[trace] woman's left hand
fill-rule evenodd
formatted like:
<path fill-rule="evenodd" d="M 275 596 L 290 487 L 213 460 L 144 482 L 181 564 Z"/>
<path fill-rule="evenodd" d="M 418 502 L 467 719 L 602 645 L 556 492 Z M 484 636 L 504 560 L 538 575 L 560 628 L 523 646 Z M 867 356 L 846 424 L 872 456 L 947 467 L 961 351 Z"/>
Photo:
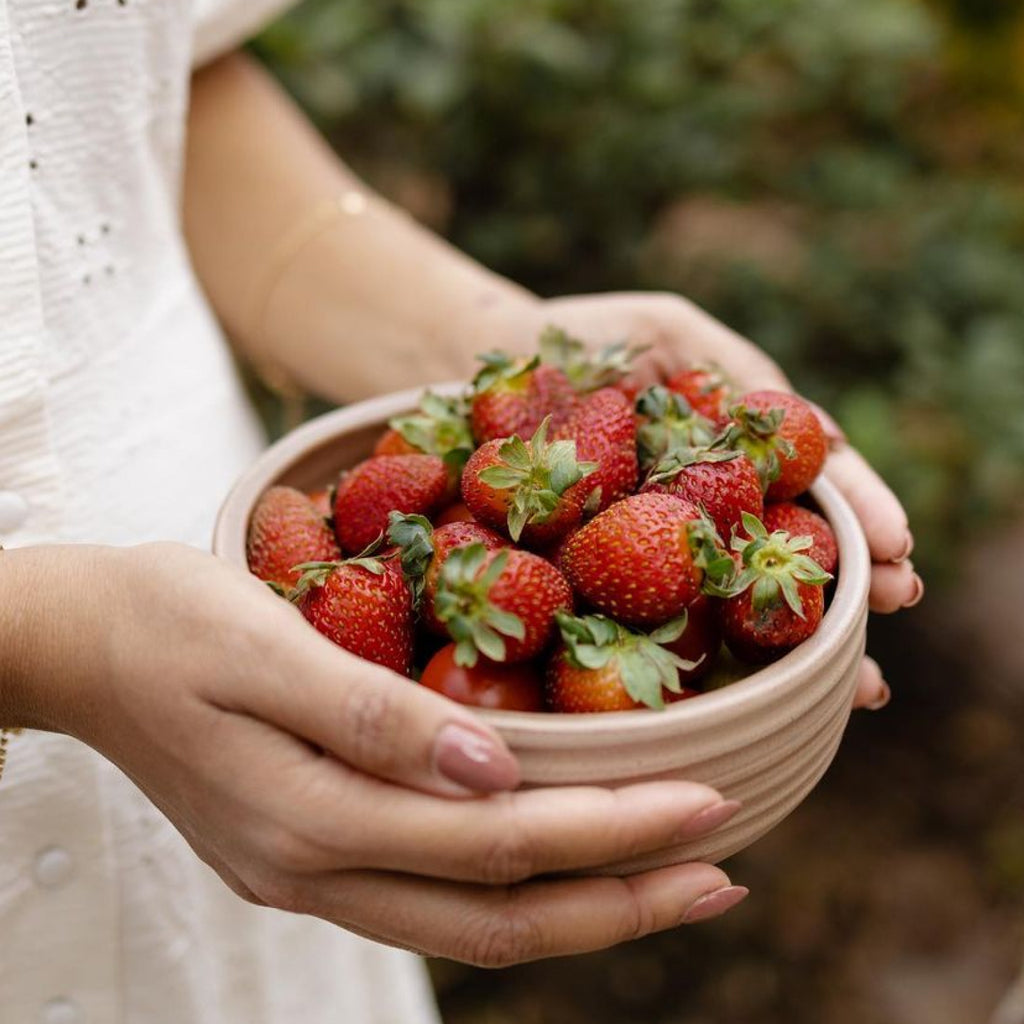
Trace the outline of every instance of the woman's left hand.
<path fill-rule="evenodd" d="M 656 293 L 617 293 L 552 299 L 532 306 L 529 315 L 537 320 L 528 327 L 514 327 L 517 339 L 535 338 L 540 329 L 552 323 L 595 346 L 628 339 L 632 344 L 650 346 L 637 364 L 637 375 L 650 384 L 691 362 L 716 362 L 739 386 L 747 390 L 763 388 L 793 391 L 783 371 L 760 349 L 693 304 L 676 295 Z M 840 429 L 824 411 L 818 410 L 833 447 L 824 472 L 849 501 L 863 525 L 873 563 L 869 601 L 872 612 L 891 613 L 919 602 L 925 589 L 909 558 L 914 544 L 907 517 L 898 499 L 858 452 L 847 444 Z M 866 657 L 861 667 L 855 707 L 879 708 L 889 701 L 890 691 L 876 662 Z"/>

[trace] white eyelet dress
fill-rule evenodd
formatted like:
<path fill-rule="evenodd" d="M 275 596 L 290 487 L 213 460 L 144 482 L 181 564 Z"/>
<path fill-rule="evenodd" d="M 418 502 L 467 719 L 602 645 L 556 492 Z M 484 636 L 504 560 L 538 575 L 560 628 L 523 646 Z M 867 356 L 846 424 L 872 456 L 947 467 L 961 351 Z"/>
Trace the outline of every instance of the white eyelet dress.
<path fill-rule="evenodd" d="M 190 68 L 236 44 L 285 3 L 281 0 L 0 0 L 0 539 L 7 547 L 59 541 L 125 544 L 164 538 L 207 547 L 217 506 L 234 479 L 262 448 L 264 438 L 241 389 L 228 349 L 193 277 L 180 229 L 180 176 Z M 410 955 L 369 943 L 325 923 L 252 906 L 235 897 L 120 772 L 83 745 L 61 736 L 30 732 L 14 739 L 0 794 L 0 1020 L 5 1024 L 435 1024 L 438 1020 L 422 964 Z"/>

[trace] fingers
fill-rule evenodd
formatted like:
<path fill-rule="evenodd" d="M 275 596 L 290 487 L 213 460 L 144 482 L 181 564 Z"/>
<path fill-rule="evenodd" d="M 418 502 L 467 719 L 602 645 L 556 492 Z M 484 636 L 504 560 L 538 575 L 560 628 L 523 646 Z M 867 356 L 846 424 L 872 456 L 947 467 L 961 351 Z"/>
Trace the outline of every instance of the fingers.
<path fill-rule="evenodd" d="M 889 614 L 904 608 L 913 607 L 922 600 L 924 592 L 924 583 L 916 573 L 912 562 L 907 561 L 895 564 L 876 564 L 872 566 L 869 594 L 869 607 L 874 613 Z"/>
<path fill-rule="evenodd" d="M 234 707 L 304 739 L 330 753 L 344 763 L 376 777 L 439 795 L 460 796 L 515 788 L 519 780 L 518 764 L 498 735 L 466 709 L 394 673 L 350 655 L 315 633 L 302 621 L 287 616 L 289 628 L 284 625 L 260 643 L 257 668 L 233 694 Z"/>
<path fill-rule="evenodd" d="M 905 511 L 897 498 L 861 455 L 851 447 L 844 446 L 829 456 L 824 473 L 839 489 L 853 508 L 864 529 L 872 559 L 878 563 L 894 562 L 907 558 L 912 547 L 912 540 Z"/>
<path fill-rule="evenodd" d="M 297 831 L 309 840 L 304 859 L 281 867 L 307 870 L 372 868 L 502 886 L 540 875 L 606 865 L 668 847 L 721 826 L 740 809 L 735 801 L 725 802 L 712 788 L 682 781 L 645 783 L 614 790 L 597 787 L 560 787 L 504 794 L 476 801 L 453 801 L 419 794 L 374 781 L 335 764 L 333 786 L 321 785 L 301 810 Z M 287 821 L 288 807 L 281 806 L 276 816 Z M 314 793 L 311 785 L 302 787 L 307 794 Z"/>
<path fill-rule="evenodd" d="M 592 878 L 542 881 L 506 888 L 440 883 L 407 876 L 373 872 L 355 872 L 317 878 L 288 893 L 295 910 L 316 915 L 398 946 L 487 967 L 502 967 L 531 960 L 593 951 L 686 923 L 717 916 L 747 896 L 745 887 L 733 887 L 722 870 L 705 864 L 685 864 L 626 878 Z"/>
<path fill-rule="evenodd" d="M 854 709 L 880 710 L 888 704 L 891 698 L 891 691 L 883 677 L 879 666 L 871 657 L 864 657 L 859 670 L 857 687 L 853 704 Z"/>

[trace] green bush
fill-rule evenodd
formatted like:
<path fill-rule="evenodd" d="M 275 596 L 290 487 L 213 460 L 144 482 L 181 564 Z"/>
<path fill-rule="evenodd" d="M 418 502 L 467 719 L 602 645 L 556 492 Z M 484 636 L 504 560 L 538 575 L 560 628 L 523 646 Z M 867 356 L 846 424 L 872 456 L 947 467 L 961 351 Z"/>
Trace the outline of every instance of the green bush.
<path fill-rule="evenodd" d="M 1024 195 L 1020 183 L 1024 129 L 1012 39 L 1020 46 L 1020 4 L 970 5 L 951 1 L 941 8 L 907 0 L 519 0 L 310 0 L 263 35 L 256 48 L 349 160 L 380 187 L 400 194 L 412 180 L 424 214 L 473 255 L 544 293 L 660 287 L 685 293 L 774 353 L 801 389 L 833 408 L 851 435 L 903 496 L 916 523 L 923 560 L 933 572 L 946 566 L 956 540 L 1019 507 L 1024 481 Z"/>

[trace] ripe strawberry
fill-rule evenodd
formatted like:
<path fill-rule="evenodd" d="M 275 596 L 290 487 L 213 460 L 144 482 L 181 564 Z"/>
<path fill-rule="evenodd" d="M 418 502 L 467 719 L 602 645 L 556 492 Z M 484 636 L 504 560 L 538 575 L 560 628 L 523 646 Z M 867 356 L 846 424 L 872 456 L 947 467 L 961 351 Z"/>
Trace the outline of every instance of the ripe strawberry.
<path fill-rule="evenodd" d="M 734 655 L 744 661 L 759 664 L 777 660 L 813 634 L 820 624 L 824 609 L 823 587 L 832 577 L 805 553 L 813 542 L 807 537 L 792 538 L 782 530 L 770 534 L 761 522 L 753 516 L 744 515 L 743 522 L 748 538 L 735 537 L 732 545 L 738 573 L 725 591 L 730 595 L 719 604 L 724 641 Z"/>
<path fill-rule="evenodd" d="M 437 652 L 426 665 L 420 679 L 421 685 L 440 693 L 452 700 L 466 705 L 494 709 L 533 712 L 544 712 L 543 685 L 536 663 L 501 664 L 481 656 L 472 667 L 459 665 L 456 660 L 456 645 L 448 644 Z"/>
<path fill-rule="evenodd" d="M 784 531 L 793 537 L 808 536 L 814 541 L 807 553 L 827 573 L 834 574 L 838 564 L 838 548 L 835 536 L 829 523 L 821 516 L 809 509 L 788 501 L 766 505 L 763 522 L 768 532 Z"/>
<path fill-rule="evenodd" d="M 356 466 L 341 479 L 337 487 L 334 505 L 335 532 L 344 552 L 351 554 L 363 551 L 387 528 L 389 511 L 429 515 L 450 500 L 453 484 L 449 468 L 440 456 L 417 454 L 412 455 L 374 456 Z"/>
<path fill-rule="evenodd" d="M 542 547 L 555 543 L 579 523 L 590 490 L 584 478 L 595 471 L 594 464 L 577 462 L 575 442 L 567 440 L 548 442 L 546 438 L 550 420 L 545 420 L 526 444 L 517 436 L 504 440 L 496 439 L 485 443 L 471 456 L 464 469 L 461 486 L 463 499 L 474 517 L 483 524 L 505 532 L 515 541 L 531 547 Z"/>
<path fill-rule="evenodd" d="M 700 447 L 710 445 L 716 437 L 717 427 L 713 422 L 694 410 L 683 396 L 674 393 L 661 386 L 653 386 L 640 393 L 634 405 L 640 422 L 637 437 L 640 466 L 648 470 L 678 448 Z"/>
<path fill-rule="evenodd" d="M 282 591 L 288 591 L 297 584 L 302 573 L 294 568 L 301 563 L 340 558 L 338 546 L 325 519 L 306 495 L 292 487 L 274 486 L 262 495 L 252 515 L 247 538 L 247 559 L 250 572 Z"/>
<path fill-rule="evenodd" d="M 691 670 L 680 669 L 680 682 L 692 684 L 707 675 L 714 666 L 720 652 L 722 643 L 721 629 L 716 601 L 702 593 L 692 600 L 686 609 L 686 626 L 678 639 L 664 643 L 665 647 L 680 658 L 695 665 Z"/>
<path fill-rule="evenodd" d="M 409 416 L 397 417 L 389 421 L 389 429 L 382 435 L 374 449 L 374 455 L 397 454 L 429 454 L 443 456 L 453 455 L 460 466 L 473 450 L 474 444 L 468 420 L 468 405 L 462 397 L 446 398 L 427 391 L 422 396 L 418 412 Z"/>
<path fill-rule="evenodd" d="M 686 628 L 686 617 L 673 620 L 648 635 L 631 630 L 602 615 L 576 618 L 563 612 L 556 616 L 563 643 L 549 662 L 545 694 L 550 711 L 565 713 L 582 713 L 630 710 L 646 707 L 662 709 L 666 702 L 696 695 L 696 691 L 684 689 L 680 682 L 680 671 L 692 671 L 696 666 L 673 653 L 667 646 L 682 635 Z"/>
<path fill-rule="evenodd" d="M 596 470 L 586 478 L 586 490 L 592 497 L 597 490 L 597 496 L 588 499 L 588 509 L 592 503 L 595 511 L 602 511 L 636 489 L 638 474 L 638 465 L 636 439 L 636 421 L 631 404 L 621 392 L 611 387 L 604 387 L 582 398 L 567 423 L 555 433 L 556 438 L 575 440 L 577 458 L 596 464 Z"/>
<path fill-rule="evenodd" d="M 555 326 L 549 326 L 541 334 L 538 347 L 542 364 L 556 367 L 563 372 L 576 392 L 582 394 L 609 387 L 623 390 L 628 399 L 630 385 L 628 381 L 634 360 L 646 347 L 632 346 L 624 342 L 616 343 L 594 350 L 581 341 L 572 337 L 564 330 Z"/>
<path fill-rule="evenodd" d="M 411 593 L 396 563 L 361 555 L 347 561 L 307 563 L 293 598 L 304 617 L 324 636 L 356 655 L 405 675 L 411 671 L 413 647 L 413 610 Z"/>
<path fill-rule="evenodd" d="M 749 512 L 760 517 L 765 509 L 757 468 L 744 453 L 713 447 L 678 449 L 671 453 L 656 466 L 641 491 L 675 494 L 701 507 L 712 520 L 722 538 L 729 538 L 734 528 L 740 528 L 742 512 Z"/>
<path fill-rule="evenodd" d="M 696 412 L 717 424 L 724 424 L 729 418 L 728 409 L 734 393 L 731 385 L 727 378 L 719 368 L 708 365 L 698 365 L 683 370 L 670 377 L 666 385 L 669 390 L 683 396 Z"/>
<path fill-rule="evenodd" d="M 461 665 L 474 665 L 479 653 L 495 661 L 511 664 L 532 659 L 549 645 L 555 630 L 554 614 L 560 610 L 572 611 L 572 595 L 569 585 L 559 571 L 539 556 L 520 550 L 487 551 L 481 543 L 451 551 L 443 565 L 435 602 L 435 612 L 456 644 L 456 662 Z"/>
<path fill-rule="evenodd" d="M 575 392 L 566 374 L 556 366 L 542 364 L 539 359 L 511 361 L 504 353 L 496 352 L 480 356 L 486 366 L 474 377 L 470 406 L 470 421 L 473 434 L 479 445 L 491 440 L 515 436 L 526 437 L 533 435 L 546 417 L 550 416 L 554 425 L 561 425 L 571 415 L 576 399 Z"/>
<path fill-rule="evenodd" d="M 734 423 L 726 435 L 730 446 L 744 451 L 757 467 L 768 502 L 791 499 L 802 493 L 811 485 L 822 469 L 828 452 L 828 442 L 820 421 L 809 404 L 797 396 L 778 391 L 758 391 L 745 394 L 738 403 L 729 410 Z"/>
<path fill-rule="evenodd" d="M 706 573 L 716 580 L 731 569 L 731 558 L 719 550 L 713 530 L 692 503 L 673 495 L 648 493 L 627 497 L 596 517 L 571 537 L 560 556 L 561 566 L 575 593 L 600 611 L 632 626 L 659 626 L 680 615 L 700 591 Z"/>
<path fill-rule="evenodd" d="M 456 522 L 477 522 L 468 507 L 463 501 L 459 500 L 446 507 L 442 512 L 435 517 L 434 522 L 436 526 L 446 525 Z"/>
<path fill-rule="evenodd" d="M 488 551 L 510 546 L 505 538 L 476 522 L 456 522 L 435 528 L 422 516 L 392 512 L 389 517 L 388 540 L 399 549 L 403 572 L 413 591 L 414 601 L 421 613 L 424 625 L 437 635 L 447 636 L 447 627 L 435 616 L 434 605 L 441 568 L 449 554 L 455 549 L 481 543 Z"/>

